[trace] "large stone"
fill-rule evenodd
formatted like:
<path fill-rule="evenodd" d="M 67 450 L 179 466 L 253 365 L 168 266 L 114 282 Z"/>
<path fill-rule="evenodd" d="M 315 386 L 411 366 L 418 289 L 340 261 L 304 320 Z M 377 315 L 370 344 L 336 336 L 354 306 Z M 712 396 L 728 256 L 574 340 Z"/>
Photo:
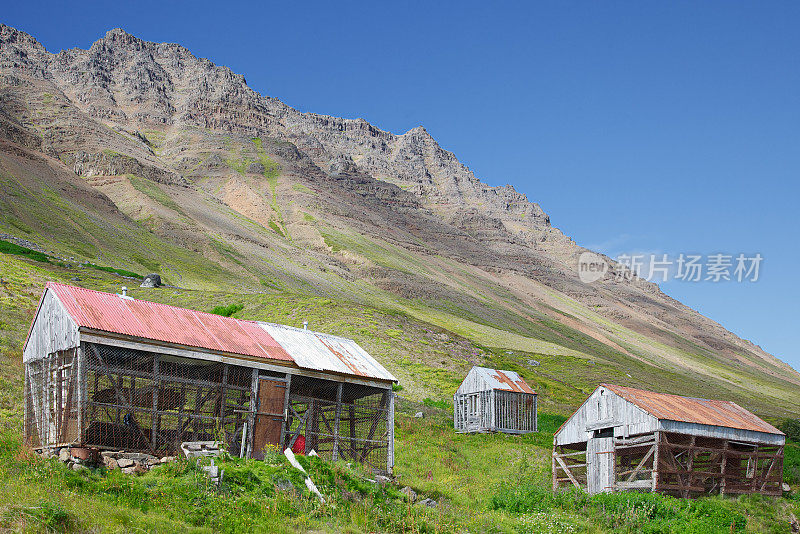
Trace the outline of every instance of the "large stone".
<path fill-rule="evenodd" d="M 65 447 L 60 450 L 58 455 L 59 461 L 63 462 L 65 463 L 69 461 L 71 457 L 69 449 Z"/>
<path fill-rule="evenodd" d="M 117 461 L 117 465 L 124 471 L 125 469 L 133 467 L 135 465 L 135 461 L 133 459 L 127 458 L 119 458 Z"/>
<path fill-rule="evenodd" d="M 423 506 L 430 507 L 432 508 L 437 506 L 437 502 L 434 500 L 429 498 L 425 498 L 417 502 L 417 504 Z"/>
<path fill-rule="evenodd" d="M 415 502 L 417 498 L 417 494 L 413 489 L 408 486 L 404 486 L 400 491 L 401 494 L 404 494 L 409 502 Z"/>
<path fill-rule="evenodd" d="M 160 275 L 156 274 L 149 274 L 145 276 L 145 277 L 140 287 L 147 288 L 156 288 L 161 286 L 162 284 L 161 280 Z"/>
<path fill-rule="evenodd" d="M 118 463 L 116 459 L 110 456 L 103 456 L 102 459 L 104 465 L 110 470 L 111 470 L 115 469 L 119 467 Z"/>

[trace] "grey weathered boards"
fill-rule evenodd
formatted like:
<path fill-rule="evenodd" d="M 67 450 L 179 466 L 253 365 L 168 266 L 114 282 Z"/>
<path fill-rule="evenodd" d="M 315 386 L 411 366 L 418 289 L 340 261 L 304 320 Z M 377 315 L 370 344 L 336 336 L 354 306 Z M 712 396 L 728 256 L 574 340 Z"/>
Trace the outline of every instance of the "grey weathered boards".
<path fill-rule="evenodd" d="M 524 433 L 537 431 L 537 395 L 516 372 L 477 367 L 472 368 L 454 395 L 454 425 L 457 430 L 463 432 L 480 432 L 497 431 L 509 433 Z"/>
<path fill-rule="evenodd" d="M 553 488 L 578 487 L 592 494 L 624 490 L 653 491 L 686 497 L 715 493 L 724 494 L 760 493 L 770 495 L 781 495 L 784 436 L 779 430 L 733 402 L 683 397 L 612 385 L 600 385 L 555 434 L 553 454 Z"/>

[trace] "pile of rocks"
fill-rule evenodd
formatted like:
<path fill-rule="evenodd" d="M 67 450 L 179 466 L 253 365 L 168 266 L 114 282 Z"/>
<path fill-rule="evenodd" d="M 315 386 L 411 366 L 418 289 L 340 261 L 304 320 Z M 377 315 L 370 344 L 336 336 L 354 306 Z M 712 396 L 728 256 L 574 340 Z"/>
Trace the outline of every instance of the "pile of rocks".
<path fill-rule="evenodd" d="M 155 456 L 142 453 L 119 451 L 100 451 L 96 449 L 71 447 L 43 449 L 39 454 L 44 458 L 56 458 L 71 468 L 76 471 L 87 468 L 104 466 L 109 469 L 119 469 L 126 474 L 140 474 L 149 470 L 154 466 L 175 461 L 176 457 L 167 457 L 159 458 Z"/>
<path fill-rule="evenodd" d="M 150 454 L 120 451 L 103 451 L 101 455 L 102 464 L 110 470 L 119 468 L 124 474 L 140 474 L 150 470 L 153 466 L 164 464 L 175 461 L 175 457 L 170 456 L 159 458 Z"/>

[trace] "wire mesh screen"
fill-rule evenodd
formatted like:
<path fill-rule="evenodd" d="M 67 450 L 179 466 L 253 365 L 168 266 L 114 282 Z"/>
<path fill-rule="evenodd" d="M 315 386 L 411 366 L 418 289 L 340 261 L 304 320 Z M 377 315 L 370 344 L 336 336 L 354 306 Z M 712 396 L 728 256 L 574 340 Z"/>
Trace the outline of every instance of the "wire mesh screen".
<path fill-rule="evenodd" d="M 24 431 L 26 443 L 32 447 L 44 447 L 73 442 L 79 438 L 79 390 L 77 349 L 71 349 L 49 354 L 44 358 L 25 363 L 25 408 Z"/>
<path fill-rule="evenodd" d="M 313 450 L 323 458 L 330 460 L 340 459 L 357 461 L 380 471 L 387 470 L 389 451 L 389 423 L 389 399 L 390 391 L 351 384 L 301 377 L 292 377 L 284 445 L 308 453 Z"/>
<path fill-rule="evenodd" d="M 148 452 L 155 455 L 176 453 L 182 442 L 215 440 L 226 443 L 232 455 L 240 455 L 244 428 L 250 410 L 252 369 L 216 362 L 209 362 L 91 343 L 83 343 L 86 360 L 86 417 L 84 427 L 84 445 Z"/>

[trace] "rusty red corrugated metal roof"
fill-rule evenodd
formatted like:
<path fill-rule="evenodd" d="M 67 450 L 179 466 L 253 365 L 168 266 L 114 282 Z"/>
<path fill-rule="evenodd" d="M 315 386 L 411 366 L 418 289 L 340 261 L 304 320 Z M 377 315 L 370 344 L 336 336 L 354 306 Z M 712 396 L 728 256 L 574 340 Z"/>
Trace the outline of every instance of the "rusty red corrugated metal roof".
<path fill-rule="evenodd" d="M 494 370 L 496 375 L 491 376 L 501 384 L 494 389 L 501 389 L 527 393 L 535 393 L 533 389 L 522 379 L 520 375 L 514 372 L 508 371 Z"/>
<path fill-rule="evenodd" d="M 149 339 L 162 342 L 223 352 L 237 355 L 293 362 L 299 367 L 317 371 L 324 371 L 397 382 L 396 378 L 357 344 L 351 340 L 307 330 L 233 318 L 126 297 L 120 295 L 49 282 L 45 291 L 52 290 L 78 326 L 100 331 Z"/>
<path fill-rule="evenodd" d="M 78 326 L 113 333 L 138 337 L 164 342 L 274 360 L 294 361 L 287 351 L 256 322 L 224 317 L 208 313 L 140 300 L 113 294 L 50 282 L 45 288 L 54 292 Z"/>
<path fill-rule="evenodd" d="M 732 401 L 725 401 L 686 397 L 670 394 L 661 393 L 610 384 L 601 384 L 605 387 L 660 420 L 667 420 L 731 428 L 775 434 L 784 434 L 778 429 Z"/>

